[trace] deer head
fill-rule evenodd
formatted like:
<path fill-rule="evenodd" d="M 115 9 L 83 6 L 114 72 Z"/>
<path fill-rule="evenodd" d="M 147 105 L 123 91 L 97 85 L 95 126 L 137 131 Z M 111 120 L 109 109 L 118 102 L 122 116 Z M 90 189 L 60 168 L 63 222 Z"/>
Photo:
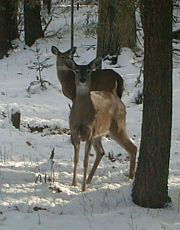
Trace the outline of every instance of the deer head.
<path fill-rule="evenodd" d="M 101 66 L 102 59 L 98 57 L 91 61 L 89 64 L 85 65 L 79 65 L 74 61 L 70 59 L 65 60 L 65 65 L 74 72 L 75 76 L 76 90 L 77 94 L 83 94 L 89 92 L 90 92 L 91 88 L 91 75 L 92 71 L 94 71 L 100 67 L 98 66 Z"/>

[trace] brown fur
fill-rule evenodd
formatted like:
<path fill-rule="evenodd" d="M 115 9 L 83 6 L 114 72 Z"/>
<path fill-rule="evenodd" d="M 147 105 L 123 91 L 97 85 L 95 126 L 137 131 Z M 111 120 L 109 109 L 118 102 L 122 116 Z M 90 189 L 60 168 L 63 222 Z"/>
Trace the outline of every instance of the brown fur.
<path fill-rule="evenodd" d="M 63 94 L 67 97 L 72 100 L 75 98 L 76 94 L 75 81 L 75 77 L 73 71 L 68 68 L 65 64 L 65 60 L 71 58 L 74 53 L 75 53 L 76 49 L 76 47 L 73 47 L 73 48 L 66 51 L 67 52 L 62 52 L 58 50 L 55 46 L 52 46 L 51 49 L 53 54 L 55 54 L 57 58 L 56 60 L 57 74 L 59 82 L 61 83 L 62 89 Z"/>
<path fill-rule="evenodd" d="M 116 92 L 96 91 L 90 92 L 90 88 L 91 72 L 89 73 L 95 61 L 91 62 L 89 65 L 83 66 L 79 66 L 76 64 L 72 64 L 72 61 L 70 61 L 70 66 L 74 69 L 80 69 L 79 73 L 75 72 L 76 84 L 77 88 L 76 97 L 73 103 L 69 119 L 69 122 L 71 131 L 72 143 L 74 147 L 74 166 L 73 185 L 77 185 L 76 177 L 76 173 L 79 157 L 80 141 L 86 141 L 85 149 L 84 164 L 84 171 L 82 191 L 86 191 L 86 183 L 90 183 L 98 165 L 104 154 L 104 150 L 101 143 L 101 137 L 108 134 L 116 141 L 125 149 L 126 149 L 130 156 L 130 166 L 129 177 L 133 178 L 135 171 L 135 167 L 137 147 L 135 145 L 130 139 L 127 134 L 126 127 L 126 111 L 125 106 L 121 100 L 117 95 Z M 92 169 L 86 182 L 88 162 L 89 155 L 92 143 L 96 151 L 96 159 Z M 82 77 L 86 80 L 81 81 Z M 83 77 L 81 74 L 83 68 Z M 84 88 L 88 90 L 85 93 Z M 80 85 L 84 87 L 78 88 Z M 81 88 L 83 90 L 81 93 Z"/>
<path fill-rule="evenodd" d="M 92 71 L 91 87 L 91 91 L 105 91 L 112 92 L 116 88 L 117 95 L 121 98 L 124 90 L 124 83 L 123 79 L 118 73 L 111 69 L 97 69 L 99 70 Z M 71 57 L 72 54 L 71 49 L 63 53 L 59 51 L 56 47 L 52 47 L 52 51 L 57 57 L 56 63 L 57 69 L 57 75 L 62 87 L 62 91 L 65 96 L 72 100 L 74 100 L 76 96 L 76 88 L 75 77 L 73 71 L 69 70 L 69 69 L 65 64 L 65 60 Z M 54 53 L 53 48 L 56 49 Z"/>

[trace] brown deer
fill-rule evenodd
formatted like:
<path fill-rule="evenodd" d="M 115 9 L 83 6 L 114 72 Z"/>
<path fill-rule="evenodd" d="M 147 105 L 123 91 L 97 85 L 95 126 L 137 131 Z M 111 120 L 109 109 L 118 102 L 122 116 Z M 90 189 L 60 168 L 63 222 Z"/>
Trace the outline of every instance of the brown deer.
<path fill-rule="evenodd" d="M 56 65 L 57 67 L 57 75 L 62 87 L 62 91 L 65 96 L 72 100 L 75 98 L 76 94 L 75 83 L 75 79 L 73 71 L 70 70 L 65 64 L 65 60 L 71 58 L 76 51 L 76 47 L 74 47 L 64 52 L 59 51 L 55 46 L 52 46 L 51 49 L 52 53 L 56 55 L 57 57 Z"/>
<path fill-rule="evenodd" d="M 98 65 L 96 64 L 96 70 L 91 72 L 91 91 L 107 91 L 111 92 L 116 88 L 117 95 L 121 98 L 124 89 L 124 85 L 122 77 L 116 72 L 114 70 L 110 69 L 100 69 L 101 63 L 101 61 L 99 61 Z M 76 47 L 74 47 L 63 53 L 58 50 L 59 49 L 54 46 L 51 47 L 51 48 L 53 55 L 54 53 L 57 57 L 56 66 L 57 64 L 57 72 L 58 78 L 62 86 L 62 90 L 64 95 L 70 99 L 72 100 L 75 99 L 76 95 L 76 89 L 74 73 L 65 66 L 65 60 L 71 57 L 76 51 Z"/>
<path fill-rule="evenodd" d="M 79 159 L 80 142 L 85 141 L 84 165 L 83 182 L 82 187 L 82 191 L 86 191 L 86 183 L 90 183 L 95 172 L 104 154 L 104 150 L 101 143 L 101 137 L 108 134 L 128 152 L 130 156 L 130 164 L 129 177 L 133 178 L 135 171 L 135 167 L 137 147 L 131 140 L 128 136 L 126 129 L 126 111 L 125 106 L 119 97 L 117 95 L 115 88 L 113 92 L 101 91 L 91 91 L 92 72 L 95 67 L 96 70 L 96 65 L 99 65 L 99 58 L 92 60 L 88 65 L 78 65 L 72 60 L 66 60 L 66 66 L 73 71 L 75 75 L 76 93 L 76 97 L 73 101 L 73 103 L 69 118 L 69 123 L 71 131 L 71 140 L 74 147 L 74 167 L 73 180 L 72 184 L 77 186 L 77 181 L 76 176 L 77 172 L 77 166 Z M 88 161 L 89 156 L 92 143 L 94 147 L 96 152 L 96 158 L 93 166 L 89 175 L 88 179 L 86 180 L 87 175 Z"/>

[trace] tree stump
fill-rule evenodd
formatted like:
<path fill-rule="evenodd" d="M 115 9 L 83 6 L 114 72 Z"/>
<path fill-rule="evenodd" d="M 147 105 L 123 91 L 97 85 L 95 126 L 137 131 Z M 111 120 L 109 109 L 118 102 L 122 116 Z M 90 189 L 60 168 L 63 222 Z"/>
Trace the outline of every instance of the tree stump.
<path fill-rule="evenodd" d="M 21 118 L 20 120 L 21 115 L 20 111 L 14 110 L 12 107 L 11 112 L 11 120 L 12 124 L 16 129 L 20 129 L 20 122 Z"/>

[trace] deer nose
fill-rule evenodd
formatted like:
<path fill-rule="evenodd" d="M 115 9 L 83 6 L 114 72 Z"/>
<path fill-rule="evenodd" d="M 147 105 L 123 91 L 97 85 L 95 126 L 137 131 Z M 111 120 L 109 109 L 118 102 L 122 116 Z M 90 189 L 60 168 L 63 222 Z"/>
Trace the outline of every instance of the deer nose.
<path fill-rule="evenodd" d="M 87 80 L 83 77 L 82 77 L 78 80 L 82 83 L 83 83 Z"/>

